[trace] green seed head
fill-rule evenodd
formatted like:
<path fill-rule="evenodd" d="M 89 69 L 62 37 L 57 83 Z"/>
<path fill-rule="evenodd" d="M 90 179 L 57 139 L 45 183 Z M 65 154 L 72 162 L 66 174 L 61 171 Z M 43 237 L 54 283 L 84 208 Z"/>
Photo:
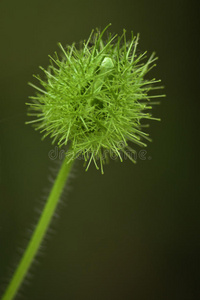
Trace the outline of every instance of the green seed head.
<path fill-rule="evenodd" d="M 141 119 L 153 119 L 149 113 L 150 105 L 150 98 L 159 96 L 148 96 L 149 91 L 155 89 L 154 85 L 158 80 L 147 80 L 143 78 L 152 67 L 155 60 L 154 55 L 144 62 L 146 53 L 137 54 L 136 49 L 139 38 L 132 35 L 131 41 L 126 41 L 125 29 L 121 37 L 109 35 L 106 41 L 103 36 L 108 26 L 101 32 L 97 30 L 92 32 L 87 41 L 82 42 L 78 50 L 74 44 L 65 48 L 59 44 L 63 54 L 60 59 L 56 53 L 54 57 L 50 57 L 50 65 L 47 70 L 40 67 L 45 73 L 46 79 L 42 80 L 39 76 L 35 76 L 39 81 L 41 87 L 31 84 L 37 91 L 37 95 L 31 98 L 31 103 L 27 103 L 30 108 L 30 115 L 37 118 L 27 123 L 35 123 L 35 127 L 43 133 L 43 137 L 49 136 L 60 146 L 71 142 L 71 150 L 67 152 L 70 160 L 82 155 L 87 163 L 87 170 L 92 160 L 98 169 L 98 159 L 103 174 L 103 165 L 111 152 L 118 156 L 122 162 L 122 153 L 134 161 L 130 153 L 135 151 L 129 146 L 130 142 L 143 146 L 147 146 L 141 139 L 149 139 L 147 134 L 142 131 Z"/>

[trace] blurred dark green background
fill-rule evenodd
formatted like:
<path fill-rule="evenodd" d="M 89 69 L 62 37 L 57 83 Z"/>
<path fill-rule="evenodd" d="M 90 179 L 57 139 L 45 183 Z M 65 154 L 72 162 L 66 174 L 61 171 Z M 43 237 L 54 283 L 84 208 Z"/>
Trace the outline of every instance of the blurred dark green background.
<path fill-rule="evenodd" d="M 1 87 L 0 100 L 0 248 L 0 283 L 2 292 L 19 258 L 20 250 L 27 243 L 30 231 L 38 218 L 35 209 L 40 209 L 50 186 L 48 179 L 51 167 L 56 168 L 56 163 L 49 160 L 48 153 L 52 148 L 50 140 L 41 141 L 41 135 L 23 122 L 27 120 L 25 103 L 34 90 L 27 85 L 27 81 L 33 81 L 32 74 L 39 73 L 38 65 L 45 67 L 49 64 L 48 55 L 58 50 L 57 43 L 69 44 L 87 38 L 92 29 L 98 27 L 102 29 L 111 22 L 110 32 L 121 34 L 124 27 L 130 36 L 130 30 L 140 34 L 139 50 L 148 50 L 149 54 L 155 50 L 159 58 L 158 65 L 148 76 L 162 79 L 167 97 L 160 106 L 155 108 L 153 116 L 162 117 L 162 122 L 151 122 L 149 131 L 153 139 L 147 149 L 146 160 L 139 160 L 136 166 L 129 161 L 123 163 L 112 161 L 105 169 L 105 175 L 102 175 L 92 166 L 86 174 L 81 162 L 77 163 L 75 177 L 71 180 L 70 189 L 63 198 L 66 206 L 60 207 L 58 220 L 54 221 L 51 227 L 57 233 L 48 235 L 45 246 L 31 270 L 30 275 L 17 299 L 38 300 L 64 299 L 75 300 L 89 299 L 108 300 L 120 299 L 175 300 L 185 300 L 198 299 L 198 289 L 196 273 L 199 269 L 198 237 L 199 195 L 197 165 L 198 158 L 196 126 L 199 119 L 199 97 L 197 80 L 199 75 L 199 53 L 197 48 L 199 19 L 198 11 L 194 1 L 149 1 L 145 0 L 103 1 L 52 1 L 40 0 L 28 1 L 0 0 L 0 83 Z"/>

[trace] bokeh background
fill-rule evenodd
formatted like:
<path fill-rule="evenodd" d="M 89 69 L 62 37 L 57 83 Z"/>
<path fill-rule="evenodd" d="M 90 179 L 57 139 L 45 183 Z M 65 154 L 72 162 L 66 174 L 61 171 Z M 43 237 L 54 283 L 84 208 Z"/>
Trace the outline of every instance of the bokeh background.
<path fill-rule="evenodd" d="M 69 184 L 69 188 L 63 197 L 64 205 L 60 206 L 57 220 L 54 220 L 44 246 L 41 250 L 17 299 L 38 300 L 64 299 L 75 300 L 112 300 L 116 299 L 181 300 L 198 299 L 198 285 L 197 276 L 199 261 L 198 245 L 199 237 L 199 198 L 198 175 L 197 126 L 199 119 L 199 54 L 197 46 L 199 35 L 198 31 L 199 23 L 198 8 L 193 1 L 105 0 L 98 1 L 62 0 L 53 1 L 41 0 L 28 1 L 0 0 L 0 132 L 0 284 L 2 292 L 27 242 L 38 216 L 36 210 L 40 209 L 51 185 L 48 178 L 53 172 L 50 168 L 57 169 L 58 163 L 50 160 L 48 154 L 53 148 L 50 140 L 41 141 L 41 136 L 29 126 L 24 124 L 27 119 L 25 103 L 34 92 L 26 83 L 34 80 L 31 75 L 39 73 L 38 65 L 45 67 L 49 64 L 48 54 L 58 51 L 57 43 L 70 44 L 87 38 L 94 27 L 104 28 L 108 23 L 112 23 L 111 32 L 121 34 L 124 27 L 129 37 L 131 32 L 140 33 L 139 49 L 150 53 L 155 50 L 159 58 L 158 65 L 148 76 L 161 78 L 167 95 L 159 107 L 154 108 L 154 116 L 161 117 L 162 122 L 151 122 L 149 131 L 154 141 L 148 145 L 145 160 L 139 159 L 135 166 L 129 160 L 122 163 L 114 161 L 107 165 L 103 176 L 92 166 L 88 172 L 84 171 L 81 161 L 77 162 L 73 177 Z"/>

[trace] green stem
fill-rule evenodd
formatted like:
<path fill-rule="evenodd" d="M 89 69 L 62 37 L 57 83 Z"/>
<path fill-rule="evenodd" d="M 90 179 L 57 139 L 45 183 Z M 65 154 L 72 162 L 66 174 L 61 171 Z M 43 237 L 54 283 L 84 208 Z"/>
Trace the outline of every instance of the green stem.
<path fill-rule="evenodd" d="M 32 237 L 18 266 L 9 285 L 8 285 L 7 289 L 4 294 L 2 300 L 10 300 L 14 298 L 23 280 L 26 275 L 39 248 L 47 230 L 52 218 L 59 200 L 67 179 L 69 175 L 73 162 L 73 161 L 68 162 L 67 156 L 64 161 L 58 174 L 43 211 L 41 215 Z"/>

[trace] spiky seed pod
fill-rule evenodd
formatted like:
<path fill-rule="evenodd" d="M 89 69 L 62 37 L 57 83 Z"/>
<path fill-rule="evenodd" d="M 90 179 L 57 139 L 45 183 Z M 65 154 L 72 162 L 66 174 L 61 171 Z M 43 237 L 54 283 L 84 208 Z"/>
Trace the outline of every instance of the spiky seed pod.
<path fill-rule="evenodd" d="M 138 55 L 136 51 L 139 38 L 132 35 L 131 41 L 126 41 L 125 29 L 121 37 L 109 35 L 106 41 L 102 38 L 108 26 L 101 32 L 97 30 L 92 32 L 87 41 L 83 41 L 78 49 L 74 44 L 65 48 L 59 44 L 63 54 L 60 59 L 55 52 L 55 57 L 50 57 L 50 65 L 47 70 L 41 68 L 47 77 L 44 81 L 38 76 L 34 76 L 40 81 L 41 87 L 28 83 L 38 91 L 35 97 L 29 97 L 33 100 L 29 104 L 31 112 L 28 114 L 37 118 L 26 123 L 36 123 L 35 127 L 43 133 L 45 138 L 48 134 L 59 146 L 66 145 L 70 140 L 72 149 L 67 153 L 70 160 L 82 155 L 87 163 L 87 170 L 92 160 L 93 160 L 98 170 L 97 160 L 100 160 L 101 170 L 103 174 L 103 165 L 111 152 L 123 160 L 123 153 L 134 162 L 131 153 L 135 152 L 128 143 L 132 142 L 141 146 L 147 146 L 141 139 L 149 139 L 148 134 L 143 132 L 141 123 L 141 119 L 154 119 L 148 111 L 151 107 L 148 99 L 159 96 L 149 96 L 148 92 L 154 89 L 153 85 L 160 81 L 155 79 L 149 80 L 143 79 L 147 72 L 153 67 L 152 63 L 157 59 L 153 53 L 146 62 L 142 62 L 145 58 L 146 52 Z"/>

